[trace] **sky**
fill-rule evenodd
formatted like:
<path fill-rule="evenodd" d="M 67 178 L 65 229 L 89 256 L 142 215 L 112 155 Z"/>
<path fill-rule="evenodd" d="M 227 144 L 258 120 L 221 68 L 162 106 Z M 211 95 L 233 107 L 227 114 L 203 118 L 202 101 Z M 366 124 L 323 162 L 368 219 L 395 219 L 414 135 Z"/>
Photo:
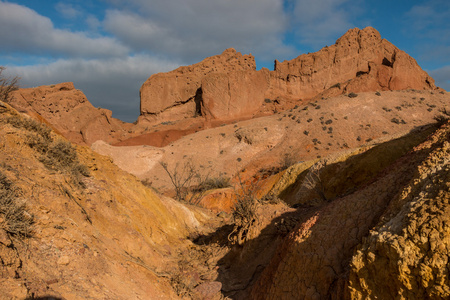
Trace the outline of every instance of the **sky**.
<path fill-rule="evenodd" d="M 6 1 L 0 0 L 0 65 L 7 68 L 4 75 L 21 77 L 20 86 L 25 88 L 71 81 L 83 92 L 94 106 L 113 110 L 113 116 L 127 122 L 134 122 L 139 114 L 139 89 L 143 82 L 154 73 L 170 71 L 182 65 L 189 65 L 218 54 L 231 47 L 244 54 L 254 54 L 258 69 L 265 67 L 273 69 L 274 60 L 288 60 L 305 53 L 317 51 L 327 45 L 331 45 L 350 28 L 371 26 L 378 30 L 381 36 L 416 59 L 420 66 L 434 78 L 439 86 L 450 92 L 450 0 L 415 1 L 411 0 L 313 0 L 179 0 L 40 0 Z"/>

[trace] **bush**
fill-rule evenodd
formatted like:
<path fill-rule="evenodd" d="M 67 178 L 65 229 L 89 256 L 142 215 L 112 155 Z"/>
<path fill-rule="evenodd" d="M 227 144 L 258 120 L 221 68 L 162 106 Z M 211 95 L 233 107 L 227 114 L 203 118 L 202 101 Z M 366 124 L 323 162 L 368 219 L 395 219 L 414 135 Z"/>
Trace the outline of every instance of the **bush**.
<path fill-rule="evenodd" d="M 195 169 L 191 163 L 185 163 L 182 167 L 177 163 L 171 171 L 166 163 L 162 162 L 161 165 L 168 175 L 174 188 L 175 194 L 175 199 L 179 201 L 188 201 L 194 204 L 200 199 L 203 193 L 208 190 L 228 187 L 231 186 L 230 179 L 222 176 L 211 178 L 210 179 L 209 174 L 202 176 L 199 171 Z"/>
<path fill-rule="evenodd" d="M 199 184 L 196 190 L 201 192 L 204 191 L 215 189 L 219 189 L 229 187 L 231 186 L 230 182 L 230 178 L 229 178 L 221 176 L 219 177 L 211 178 L 207 178 L 201 182 Z"/>
<path fill-rule="evenodd" d="M 28 131 L 27 140 L 28 145 L 42 155 L 38 158 L 48 169 L 65 172 L 69 173 L 76 184 L 83 185 L 80 178 L 83 176 L 89 176 L 89 171 L 87 167 L 79 163 L 77 152 L 70 142 L 60 139 L 54 140 L 51 134 L 51 130 L 48 126 L 33 119 L 19 116 L 11 116 L 5 119 L 5 122 L 17 128 L 21 128 Z"/>
<path fill-rule="evenodd" d="M 233 209 L 232 217 L 234 226 L 232 232 L 228 236 L 228 241 L 242 245 L 246 241 L 253 237 L 253 231 L 258 224 L 259 218 L 257 214 L 257 210 L 259 206 L 259 201 L 257 197 L 257 193 L 258 183 L 247 185 L 244 184 L 238 175 L 240 186 L 240 191 L 235 191 L 236 203 Z"/>
<path fill-rule="evenodd" d="M 7 102 L 9 102 L 11 92 L 17 90 L 18 88 L 18 82 L 20 78 L 16 76 L 17 77 L 9 78 L 5 78 L 2 73 L 6 68 L 2 66 L 0 66 L 0 101 Z"/>
<path fill-rule="evenodd" d="M 34 217 L 26 211 L 26 205 L 17 198 L 17 192 L 13 185 L 4 174 L 0 173 L 0 228 L 7 232 L 8 234 L 23 237 L 29 237 L 32 233 L 32 226 L 34 222 Z"/>
<path fill-rule="evenodd" d="M 322 178 L 321 174 L 323 170 L 326 166 L 327 164 L 327 160 L 320 160 L 312 166 L 310 168 L 302 184 L 302 188 L 314 191 L 323 201 L 327 202 L 328 200 L 325 195 L 325 184 Z"/>

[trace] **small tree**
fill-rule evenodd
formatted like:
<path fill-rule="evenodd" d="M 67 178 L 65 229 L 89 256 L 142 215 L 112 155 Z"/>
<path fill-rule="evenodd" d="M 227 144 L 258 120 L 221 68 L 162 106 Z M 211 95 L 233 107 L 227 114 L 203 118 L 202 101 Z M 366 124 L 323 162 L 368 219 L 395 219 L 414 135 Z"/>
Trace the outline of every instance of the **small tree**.
<path fill-rule="evenodd" d="M 179 201 L 186 200 L 186 197 L 189 192 L 189 188 L 200 176 L 191 163 L 185 163 L 181 168 L 178 162 L 175 167 L 171 172 L 166 162 L 160 162 L 161 165 L 168 175 L 174 187 L 175 191 L 175 199 Z"/>
<path fill-rule="evenodd" d="M 3 72 L 6 68 L 2 66 L 0 66 L 0 101 L 7 102 L 9 101 L 10 95 L 11 92 L 18 89 L 18 82 L 20 78 L 18 77 L 8 78 L 4 77 Z"/>
<path fill-rule="evenodd" d="M 321 173 L 326 166 L 327 164 L 327 160 L 321 160 L 311 166 L 302 184 L 302 188 L 304 188 L 308 190 L 312 190 L 324 201 L 328 201 L 328 200 L 325 195 L 325 185 L 322 178 Z"/>

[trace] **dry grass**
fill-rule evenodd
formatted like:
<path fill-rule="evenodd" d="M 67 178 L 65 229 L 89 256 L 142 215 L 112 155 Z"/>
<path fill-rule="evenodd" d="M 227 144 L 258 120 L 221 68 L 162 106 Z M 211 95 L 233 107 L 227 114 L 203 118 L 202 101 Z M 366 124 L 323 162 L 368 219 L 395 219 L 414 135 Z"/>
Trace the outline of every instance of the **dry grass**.
<path fill-rule="evenodd" d="M 7 178 L 4 174 L 0 173 L 0 229 L 2 229 L 11 235 L 21 237 L 29 237 L 32 233 L 32 226 L 34 222 L 34 217 L 26 211 L 26 204 L 17 197 L 17 191 L 13 184 Z"/>
<path fill-rule="evenodd" d="M 81 178 L 89 176 L 89 171 L 87 167 L 79 162 L 77 152 L 70 142 L 66 141 L 59 137 L 53 137 L 51 129 L 48 126 L 33 119 L 22 117 L 18 115 L 13 115 L 4 119 L 4 122 L 10 124 L 14 127 L 26 130 L 28 132 L 26 141 L 29 146 L 40 154 L 39 159 L 48 169 L 58 171 L 69 174 L 77 185 L 83 186 Z"/>

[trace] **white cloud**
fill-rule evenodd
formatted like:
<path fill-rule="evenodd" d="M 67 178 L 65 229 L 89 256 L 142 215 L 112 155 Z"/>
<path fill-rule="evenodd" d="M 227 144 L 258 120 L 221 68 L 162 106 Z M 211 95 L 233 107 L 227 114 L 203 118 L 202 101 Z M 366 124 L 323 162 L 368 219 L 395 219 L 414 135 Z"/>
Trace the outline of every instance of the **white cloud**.
<path fill-rule="evenodd" d="M 290 12 L 292 25 L 294 26 L 296 35 L 302 43 L 316 48 L 320 48 L 326 45 L 334 44 L 335 40 L 349 29 L 355 27 L 350 20 L 361 11 L 361 6 L 358 1 L 342 0 L 317 0 L 313 1 L 299 0 L 290 0 L 290 6 L 292 11 Z"/>
<path fill-rule="evenodd" d="M 89 57 L 112 56 L 124 55 L 130 50 L 114 39 L 109 37 L 90 38 L 86 33 L 80 32 L 72 32 L 55 28 L 51 20 L 24 6 L 6 2 L 0 2 L 0 41 L 1 39 L 0 50 L 3 54 L 10 53 L 18 53 L 51 54 Z"/>
<path fill-rule="evenodd" d="M 93 105 L 112 110 L 114 112 L 114 116 L 126 121 L 133 122 L 139 114 L 139 90 L 141 85 L 152 73 L 165 72 L 175 68 L 179 65 L 170 61 L 155 58 L 145 55 L 137 55 L 133 57 L 101 59 L 62 59 L 52 63 L 46 64 L 19 67 L 9 66 L 5 73 L 12 76 L 21 76 L 20 85 L 26 87 L 44 85 L 48 85 L 67 81 L 74 82 L 75 87 L 82 90 Z"/>
<path fill-rule="evenodd" d="M 234 47 L 239 51 L 273 59 L 278 54 L 293 53 L 293 49 L 283 43 L 283 35 L 287 25 L 287 18 L 283 11 L 283 4 L 282 0 L 182 0 L 163 1 L 159 0 L 150 1 L 132 0 L 130 5 L 139 7 L 133 13 L 123 7 L 107 11 L 104 24 L 105 28 L 124 42 L 136 49 L 150 51 L 156 53 L 164 53 L 170 56 L 179 57 L 190 63 L 198 61 L 205 57 L 217 54 L 230 47 Z"/>
<path fill-rule="evenodd" d="M 83 14 L 80 10 L 72 6 L 71 4 L 62 2 L 58 2 L 55 6 L 55 9 L 61 14 L 65 17 L 69 19 L 75 19 L 79 17 Z"/>

